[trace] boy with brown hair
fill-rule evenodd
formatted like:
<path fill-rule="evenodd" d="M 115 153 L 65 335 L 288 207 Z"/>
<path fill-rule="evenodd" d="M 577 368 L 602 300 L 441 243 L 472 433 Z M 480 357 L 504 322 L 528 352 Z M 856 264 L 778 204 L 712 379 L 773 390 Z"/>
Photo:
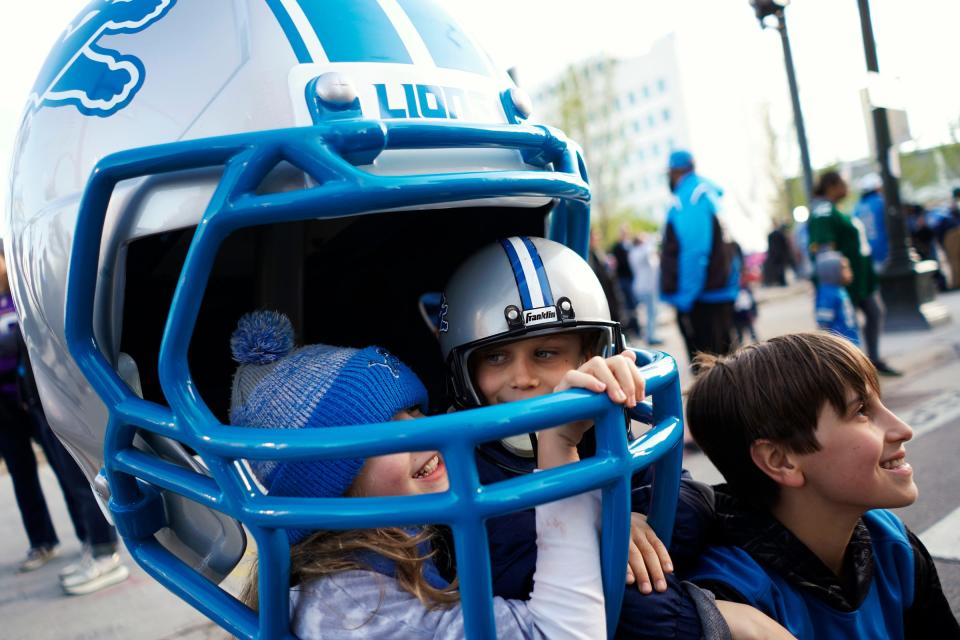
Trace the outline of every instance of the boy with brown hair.
<path fill-rule="evenodd" d="M 917 488 L 902 445 L 913 437 L 912 429 L 882 404 L 875 366 L 847 340 L 825 333 L 800 333 L 745 347 L 729 357 L 700 356 L 700 374 L 688 395 L 688 424 L 695 439 L 728 482 L 716 489 L 717 538 L 689 577 L 722 599 L 753 605 L 783 625 L 798 638 L 960 638 L 960 630 L 941 589 L 935 565 L 921 542 L 889 509 L 907 506 L 917 499 Z"/>

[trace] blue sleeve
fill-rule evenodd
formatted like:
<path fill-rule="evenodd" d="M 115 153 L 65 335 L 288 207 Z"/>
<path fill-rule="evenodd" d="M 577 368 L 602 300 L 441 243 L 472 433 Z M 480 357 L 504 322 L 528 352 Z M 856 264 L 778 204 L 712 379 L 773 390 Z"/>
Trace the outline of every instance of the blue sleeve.
<path fill-rule="evenodd" d="M 629 585 L 625 588 L 623 603 L 615 637 L 619 639 L 659 639 L 666 638 L 700 640 L 703 632 L 695 602 L 674 574 L 669 574 L 667 578 L 668 588 L 666 592 L 643 595 L 635 586 Z"/>
<path fill-rule="evenodd" d="M 706 279 L 707 270 L 713 239 L 712 215 L 705 204 L 707 198 L 700 198 L 699 205 L 688 205 L 684 211 L 673 216 L 671 222 L 679 244 L 679 253 L 677 263 L 677 291 L 672 294 L 666 294 L 662 296 L 664 300 L 683 312 L 689 311 L 702 292 Z"/>
<path fill-rule="evenodd" d="M 686 576 L 689 581 L 709 589 L 711 584 L 721 584 L 725 589 L 718 589 L 721 593 L 725 591 L 733 592 L 741 597 L 736 600 L 755 607 L 775 620 L 783 621 L 781 606 L 777 606 L 781 600 L 776 586 L 757 563 L 744 550 L 734 547 L 710 547 L 702 555 L 696 567 Z"/>
<path fill-rule="evenodd" d="M 828 330 L 832 329 L 837 316 L 836 299 L 831 299 L 824 287 L 821 286 L 818 290 L 816 296 L 816 301 L 815 314 L 818 327 Z"/>

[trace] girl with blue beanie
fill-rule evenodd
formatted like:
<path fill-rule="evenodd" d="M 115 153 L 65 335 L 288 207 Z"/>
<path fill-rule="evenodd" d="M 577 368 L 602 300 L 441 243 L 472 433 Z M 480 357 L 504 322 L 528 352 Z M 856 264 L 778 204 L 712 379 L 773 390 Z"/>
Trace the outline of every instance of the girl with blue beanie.
<path fill-rule="evenodd" d="M 332 531 L 286 530 L 291 544 L 291 629 L 300 639 L 385 638 L 463 639 L 464 629 L 456 582 L 447 584 L 434 566 L 431 529 L 388 528 Z M 239 363 L 233 382 L 230 419 L 237 426 L 301 429 L 358 425 L 419 418 L 427 405 L 427 392 L 417 376 L 397 358 L 379 346 L 356 349 L 316 344 L 294 348 L 291 321 L 277 312 L 260 311 L 243 316 L 230 341 L 234 359 Z M 493 604 L 498 638 L 606 638 L 597 531 L 600 507 L 595 491 L 536 507 L 538 555 L 534 589 L 528 601 L 494 598 Z M 269 495 L 295 497 L 390 496 L 442 492 L 449 488 L 444 461 L 438 452 L 415 452 L 354 459 L 286 462 L 249 461 L 255 475 Z M 587 426 L 580 422 L 541 432 L 538 455 L 539 468 L 551 468 L 579 460 L 576 448 Z M 251 576 L 241 597 L 248 606 L 257 607 L 256 574 Z"/>

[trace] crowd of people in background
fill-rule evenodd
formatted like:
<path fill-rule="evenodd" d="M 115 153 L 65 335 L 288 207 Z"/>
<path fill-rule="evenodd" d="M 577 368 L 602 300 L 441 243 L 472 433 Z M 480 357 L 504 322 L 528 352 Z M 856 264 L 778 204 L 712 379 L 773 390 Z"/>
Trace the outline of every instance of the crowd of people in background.
<path fill-rule="evenodd" d="M 692 153 L 678 149 L 669 155 L 668 176 L 674 197 L 658 236 L 620 224 L 619 238 L 605 253 L 597 233 L 592 236 L 590 262 L 607 291 L 612 314 L 621 321 L 629 337 L 655 346 L 661 343 L 656 332 L 659 301 L 675 308 L 676 320 L 691 363 L 698 352 L 724 354 L 749 341 L 759 342 L 754 324 L 759 312 L 753 284 L 761 281 L 764 287 L 785 287 L 792 281 L 812 281 L 815 288 L 814 313 L 818 325 L 848 338 L 862 348 L 881 375 L 900 375 L 880 355 L 880 337 L 885 314 L 878 281 L 890 254 L 882 179 L 874 172 L 857 179 L 858 197 L 851 214 L 841 209 L 850 194 L 847 182 L 838 171 L 823 172 L 817 182 L 808 220 L 775 223 L 767 238 L 767 248 L 760 271 L 751 268 L 739 245 L 730 239 L 723 225 L 721 211 L 722 188 L 697 173 Z M 936 261 L 935 279 L 940 291 L 960 287 L 960 188 L 956 188 L 949 206 L 931 209 L 910 203 L 903 205 L 910 241 L 917 259 Z"/>

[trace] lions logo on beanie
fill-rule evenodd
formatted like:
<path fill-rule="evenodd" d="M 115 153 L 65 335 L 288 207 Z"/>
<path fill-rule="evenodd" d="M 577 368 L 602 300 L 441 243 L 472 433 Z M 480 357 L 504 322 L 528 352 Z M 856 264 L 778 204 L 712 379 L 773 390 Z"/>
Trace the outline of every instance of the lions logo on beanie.
<path fill-rule="evenodd" d="M 288 429 L 340 427 L 385 422 L 401 411 L 414 406 L 427 407 L 427 393 L 422 383 L 408 367 L 385 349 L 373 346 L 358 349 L 318 344 L 294 348 L 292 324 L 285 315 L 271 311 L 257 311 L 243 316 L 231 338 L 232 356 L 239 365 L 233 379 L 230 420 L 236 426 Z M 285 462 L 249 460 L 254 474 L 270 495 L 293 497 L 335 497 L 345 495 L 366 460 L 360 458 Z M 307 536 L 310 531 L 287 529 L 290 543 L 295 544 Z"/>

